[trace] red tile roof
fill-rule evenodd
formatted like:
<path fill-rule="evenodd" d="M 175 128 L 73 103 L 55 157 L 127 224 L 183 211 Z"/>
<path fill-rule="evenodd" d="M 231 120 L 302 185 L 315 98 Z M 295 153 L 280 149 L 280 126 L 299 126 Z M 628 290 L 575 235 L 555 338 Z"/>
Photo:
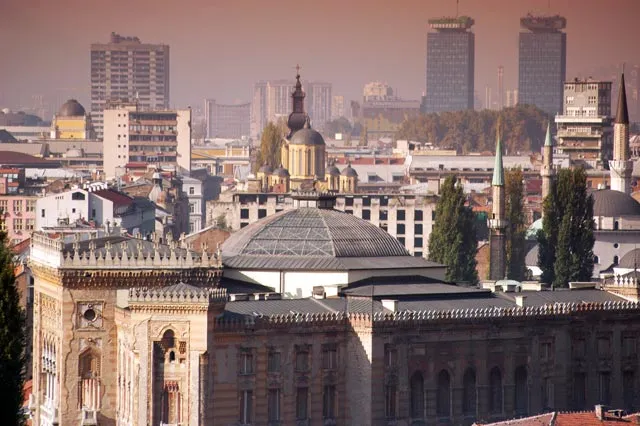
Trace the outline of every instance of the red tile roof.
<path fill-rule="evenodd" d="M 25 167 L 29 166 L 40 167 L 49 167 L 51 168 L 60 167 L 60 163 L 57 161 L 48 160 L 19 152 L 9 151 L 0 151 L 0 165 L 7 167 L 15 166 L 16 167 Z"/>
<path fill-rule="evenodd" d="M 632 415 L 620 418 L 618 418 L 610 414 L 607 414 L 604 420 L 599 420 L 594 411 L 587 412 L 561 413 L 556 414 L 556 419 L 553 426 L 599 426 L 603 425 L 618 426 L 622 424 L 637 424 L 637 415 Z"/>
<path fill-rule="evenodd" d="M 114 191 L 110 189 L 103 189 L 101 190 L 93 191 L 93 193 L 101 197 L 113 202 L 114 206 L 127 206 L 133 203 L 133 199 L 127 195 Z"/>

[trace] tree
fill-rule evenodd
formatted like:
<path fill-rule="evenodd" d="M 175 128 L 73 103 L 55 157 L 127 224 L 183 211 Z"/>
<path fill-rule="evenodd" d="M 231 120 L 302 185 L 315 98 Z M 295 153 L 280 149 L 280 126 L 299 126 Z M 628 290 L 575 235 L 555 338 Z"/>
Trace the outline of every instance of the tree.
<path fill-rule="evenodd" d="M 261 136 L 260 151 L 257 157 L 256 166 L 256 171 L 265 164 L 275 168 L 279 166 L 281 161 L 281 149 L 283 137 L 284 136 L 281 129 L 277 125 L 270 121 L 264 128 Z"/>
<path fill-rule="evenodd" d="M 559 172 L 555 183 L 550 194 L 544 202 L 544 210 L 543 229 L 538 233 L 539 249 L 539 256 L 538 263 L 542 271 L 542 281 L 557 287 L 567 287 L 570 281 L 587 281 L 592 278 L 593 266 L 593 248 L 595 241 L 594 232 L 595 226 L 593 220 L 593 198 L 587 192 L 586 172 L 581 167 L 573 170 L 564 169 Z"/>
<path fill-rule="evenodd" d="M 226 214 L 222 213 L 216 217 L 216 228 L 227 231 L 229 230 L 228 225 L 226 219 Z"/>
<path fill-rule="evenodd" d="M 478 280 L 475 257 L 477 249 L 477 240 L 474 225 L 475 218 L 471 208 L 465 206 L 465 197 L 462 187 L 456 184 L 457 176 L 448 176 L 441 187 L 441 195 L 436 207 L 435 218 L 435 223 L 429 239 L 429 259 L 447 266 L 446 280 L 451 281 L 463 281 L 475 284 Z"/>
<path fill-rule="evenodd" d="M 505 212 L 508 223 L 506 231 L 506 272 L 508 278 L 519 281 L 523 281 L 526 277 L 525 247 L 526 227 L 526 222 L 524 210 L 524 190 L 523 175 L 521 170 L 519 168 L 510 170 L 505 173 L 505 187 L 506 199 Z"/>
<path fill-rule="evenodd" d="M 368 136 L 367 132 L 368 132 L 366 124 L 365 126 L 364 124 L 360 133 L 359 146 L 364 146 L 364 147 L 368 146 Z"/>
<path fill-rule="evenodd" d="M 14 268 L 11 251 L 8 246 L 5 233 L 0 231 L 0 401 L 2 401 L 2 408 L 0 412 L 0 425 L 24 425 L 24 418 L 20 411 L 23 403 L 23 372 L 25 365 L 25 316 L 19 302 L 19 294 L 15 284 Z"/>

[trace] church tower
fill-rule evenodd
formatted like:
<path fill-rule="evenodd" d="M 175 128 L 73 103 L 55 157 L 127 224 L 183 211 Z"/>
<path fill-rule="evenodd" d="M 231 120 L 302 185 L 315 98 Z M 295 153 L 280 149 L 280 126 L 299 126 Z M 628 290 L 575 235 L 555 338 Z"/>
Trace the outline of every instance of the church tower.
<path fill-rule="evenodd" d="M 543 201 L 550 193 L 555 173 L 553 166 L 553 145 L 550 132 L 550 125 L 548 122 L 544 146 L 543 147 L 543 162 L 541 170 L 542 186 L 542 197 Z"/>
<path fill-rule="evenodd" d="M 505 186 L 502 156 L 502 146 L 498 129 L 495 161 L 492 184 L 493 199 L 492 214 L 488 224 L 490 231 L 490 257 L 489 280 L 499 280 L 505 278 L 506 266 L 506 237 L 505 232 L 507 224 L 505 217 Z"/>
<path fill-rule="evenodd" d="M 611 189 L 622 192 L 627 194 L 631 194 L 631 176 L 633 168 L 633 164 L 630 159 L 629 136 L 629 120 L 627 106 L 624 72 L 621 77 L 616 117 L 614 123 L 613 160 L 609 161 Z"/>

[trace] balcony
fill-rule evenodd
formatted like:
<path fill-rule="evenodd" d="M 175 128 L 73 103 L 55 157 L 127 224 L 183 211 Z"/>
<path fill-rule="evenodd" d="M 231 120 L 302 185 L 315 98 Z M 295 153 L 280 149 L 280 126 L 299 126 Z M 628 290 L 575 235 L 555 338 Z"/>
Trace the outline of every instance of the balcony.
<path fill-rule="evenodd" d="M 84 408 L 82 410 L 82 416 L 81 425 L 84 426 L 96 426 L 98 425 L 97 416 L 97 410 L 91 410 Z"/>

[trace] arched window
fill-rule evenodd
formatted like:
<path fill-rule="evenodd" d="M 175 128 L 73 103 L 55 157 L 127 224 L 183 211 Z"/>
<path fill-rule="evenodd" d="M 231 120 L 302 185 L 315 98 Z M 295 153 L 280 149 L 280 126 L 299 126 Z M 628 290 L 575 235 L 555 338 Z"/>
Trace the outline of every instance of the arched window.
<path fill-rule="evenodd" d="M 79 398 L 81 407 L 94 410 L 99 409 L 100 405 L 100 354 L 92 349 L 88 349 L 80 355 L 78 362 L 79 368 L 79 377 L 80 381 Z"/>
<path fill-rule="evenodd" d="M 468 368 L 465 373 L 463 379 L 463 414 L 468 415 L 476 415 L 476 377 L 475 372 L 472 368 Z"/>
<path fill-rule="evenodd" d="M 613 257 L 613 263 L 614 265 L 618 265 L 619 261 L 619 257 L 617 255 Z"/>
<path fill-rule="evenodd" d="M 614 222 L 613 230 L 618 230 L 619 228 L 619 222 L 617 221 Z"/>
<path fill-rule="evenodd" d="M 599 264 L 599 258 L 598 256 L 594 256 L 593 260 L 594 264 Z"/>
<path fill-rule="evenodd" d="M 424 414 L 424 382 L 422 374 L 420 372 L 416 372 L 411 376 L 410 383 L 411 396 L 410 405 L 410 412 L 412 418 L 417 419 L 423 418 Z"/>
<path fill-rule="evenodd" d="M 500 370 L 496 366 L 491 370 L 489 379 L 490 389 L 490 394 L 489 407 L 490 413 L 495 414 L 502 413 L 503 407 L 503 395 L 502 378 Z"/>
<path fill-rule="evenodd" d="M 528 410 L 528 398 L 527 371 L 525 366 L 521 366 L 516 369 L 515 374 L 515 408 L 517 414 L 526 414 Z"/>
<path fill-rule="evenodd" d="M 449 373 L 445 370 L 443 370 L 438 374 L 437 391 L 436 412 L 439 417 L 450 417 L 450 378 Z"/>
<path fill-rule="evenodd" d="M 164 332 L 161 342 L 164 349 L 167 350 L 175 347 L 175 333 L 170 329 Z"/>

